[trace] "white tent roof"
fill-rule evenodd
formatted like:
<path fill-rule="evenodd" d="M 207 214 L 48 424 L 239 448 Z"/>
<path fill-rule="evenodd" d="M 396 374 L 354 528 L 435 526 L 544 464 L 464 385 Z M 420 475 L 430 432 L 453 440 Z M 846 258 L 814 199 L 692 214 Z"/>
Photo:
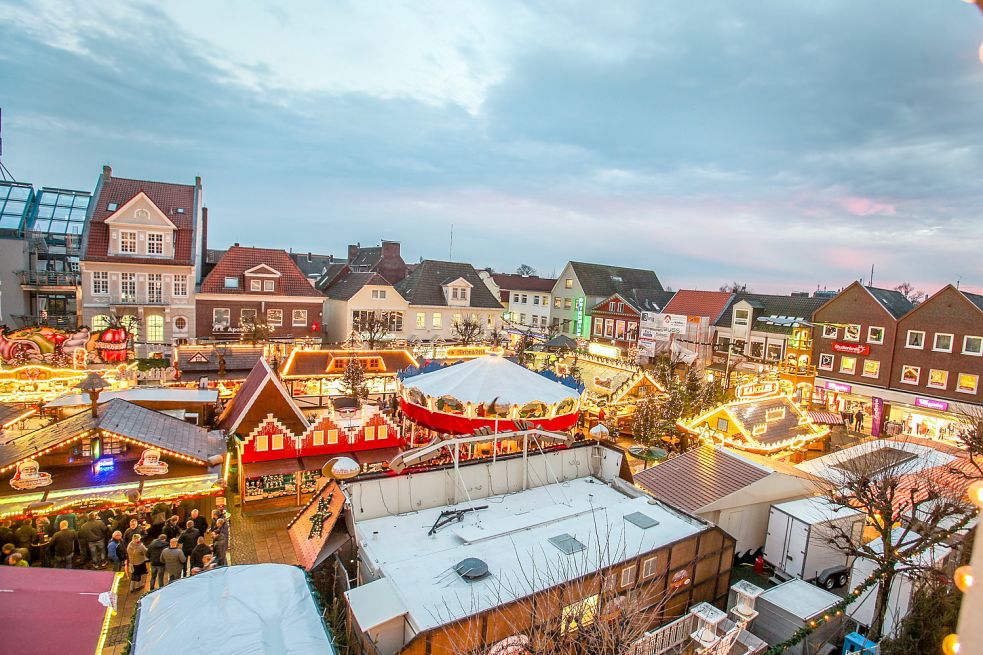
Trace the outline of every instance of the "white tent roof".
<path fill-rule="evenodd" d="M 98 399 L 100 403 L 106 402 L 114 398 L 119 398 L 133 402 L 175 402 L 198 403 L 213 403 L 217 401 L 219 391 L 194 389 L 153 387 L 146 387 L 101 393 Z M 88 405 L 92 402 L 87 395 L 79 394 L 68 394 L 54 399 L 45 405 L 46 408 L 69 407 Z"/>
<path fill-rule="evenodd" d="M 335 650 L 314 602 L 304 572 L 296 567 L 278 564 L 260 564 L 225 567 L 179 580 L 145 596 L 140 601 L 132 651 L 132 655 L 173 655 L 177 653 L 207 653 L 211 655 L 241 655 L 251 653 L 276 653 L 284 655 L 333 655 Z"/>
<path fill-rule="evenodd" d="M 520 365 L 498 356 L 485 356 L 427 373 L 418 375 L 403 381 L 404 386 L 417 389 L 429 397 L 451 396 L 462 401 L 476 403 L 488 403 L 497 398 L 498 402 L 511 405 L 521 405 L 536 400 L 552 405 L 566 398 L 579 398 L 579 391 L 550 380 Z"/>

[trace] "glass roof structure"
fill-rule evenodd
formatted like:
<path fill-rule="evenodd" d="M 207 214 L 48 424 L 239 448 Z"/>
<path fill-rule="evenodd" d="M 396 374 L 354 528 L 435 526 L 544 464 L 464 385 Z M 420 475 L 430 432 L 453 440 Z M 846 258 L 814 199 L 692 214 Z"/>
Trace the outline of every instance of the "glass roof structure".
<path fill-rule="evenodd" d="M 55 236 L 66 235 L 80 237 L 83 230 L 87 209 L 91 200 L 91 193 L 86 192 L 44 187 L 38 193 L 32 214 L 29 223 L 30 230 Z"/>
<path fill-rule="evenodd" d="M 22 229 L 32 209 L 35 195 L 32 185 L 23 183 L 0 181 L 0 231 L 18 231 Z"/>

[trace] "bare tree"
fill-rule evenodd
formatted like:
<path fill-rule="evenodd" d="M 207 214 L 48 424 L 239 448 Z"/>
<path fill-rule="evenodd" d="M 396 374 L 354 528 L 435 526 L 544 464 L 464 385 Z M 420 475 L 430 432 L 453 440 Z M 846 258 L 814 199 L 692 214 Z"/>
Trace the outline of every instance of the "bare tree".
<path fill-rule="evenodd" d="M 908 282 L 903 282 L 895 287 L 894 290 L 899 292 L 914 305 L 918 305 L 927 298 L 927 294 L 916 289 L 912 283 Z"/>
<path fill-rule="evenodd" d="M 453 322 L 452 327 L 453 334 L 458 338 L 462 345 L 467 346 L 480 340 L 483 330 L 481 323 L 476 317 L 470 316 Z"/>
<path fill-rule="evenodd" d="M 873 547 L 874 540 L 859 539 L 848 526 L 831 524 L 822 535 L 830 545 L 849 557 L 869 560 L 880 574 L 876 584 L 874 613 L 867 637 L 877 642 L 883 634 L 892 584 L 899 575 L 922 578 L 940 574 L 921 556 L 933 546 L 963 528 L 975 514 L 961 491 L 944 482 L 943 477 L 917 468 L 918 459 L 904 460 L 898 449 L 882 447 L 882 442 L 869 442 L 850 451 L 852 456 L 840 459 L 825 475 L 819 490 L 833 507 L 855 509 L 866 515 L 868 528 L 880 538 L 882 547 Z"/>
<path fill-rule="evenodd" d="M 243 324 L 242 327 L 243 331 L 241 335 L 241 339 L 246 342 L 253 345 L 266 342 L 271 337 L 272 329 L 264 318 L 257 317 L 250 321 Z"/>
<path fill-rule="evenodd" d="M 373 350 L 391 334 L 393 326 L 393 318 L 389 312 L 383 311 L 362 311 L 356 313 L 353 322 L 353 329 L 357 331 L 367 349 Z"/>
<path fill-rule="evenodd" d="M 958 427 L 957 438 L 962 444 L 970 465 L 968 472 L 955 466 L 950 470 L 957 475 L 973 479 L 983 479 L 983 407 L 977 406 L 970 406 L 962 412 L 962 426 Z"/>
<path fill-rule="evenodd" d="M 751 292 L 747 284 L 735 281 L 733 282 L 724 284 L 719 287 L 719 291 L 733 293 L 747 293 Z"/>
<path fill-rule="evenodd" d="M 522 264 L 516 268 L 516 274 L 524 276 L 533 276 L 537 273 L 536 269 L 531 266 L 527 264 Z"/>

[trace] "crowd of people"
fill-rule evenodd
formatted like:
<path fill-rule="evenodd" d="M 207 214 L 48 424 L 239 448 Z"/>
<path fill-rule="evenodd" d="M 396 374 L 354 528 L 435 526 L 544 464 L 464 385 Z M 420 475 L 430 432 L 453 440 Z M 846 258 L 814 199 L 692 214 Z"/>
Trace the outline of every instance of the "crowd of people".
<path fill-rule="evenodd" d="M 0 522 L 0 543 L 2 547 L 3 564 L 13 566 L 38 566 L 70 569 L 77 567 L 123 571 L 130 578 L 130 591 L 142 590 L 149 580 L 150 591 L 180 578 L 227 565 L 229 526 L 223 509 L 213 510 L 209 521 L 197 509 L 187 505 L 161 502 L 144 508 L 109 508 L 85 514 L 66 513 L 51 517 Z"/>

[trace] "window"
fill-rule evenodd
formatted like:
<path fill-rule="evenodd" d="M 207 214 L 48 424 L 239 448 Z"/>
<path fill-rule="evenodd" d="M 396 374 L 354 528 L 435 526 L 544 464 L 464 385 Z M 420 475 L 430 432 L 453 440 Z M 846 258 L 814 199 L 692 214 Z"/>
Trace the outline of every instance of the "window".
<path fill-rule="evenodd" d="M 380 300 L 381 299 L 386 299 L 386 289 L 373 289 L 371 293 L 372 299 Z"/>
<path fill-rule="evenodd" d="M 109 291 L 109 273 L 97 271 L 92 273 L 92 291 L 94 295 L 108 295 Z"/>
<path fill-rule="evenodd" d="M 334 445 L 338 443 L 338 429 L 332 429 L 328 431 L 328 445 Z"/>
<path fill-rule="evenodd" d="M 749 310 L 741 309 L 735 309 L 734 316 L 734 321 L 735 325 L 743 326 L 747 326 L 749 321 Z"/>
<path fill-rule="evenodd" d="M 844 329 L 844 341 L 859 342 L 861 333 L 861 326 L 856 324 L 847 324 Z"/>
<path fill-rule="evenodd" d="M 452 325 L 456 324 L 460 324 L 462 321 L 462 315 L 459 313 L 454 313 L 452 316 Z M 525 315 L 523 314 L 520 316 L 522 317 L 520 322 L 524 320 Z"/>
<path fill-rule="evenodd" d="M 426 323 L 426 313 L 416 313 L 416 329 L 425 329 Z"/>
<path fill-rule="evenodd" d="M 645 579 L 649 578 L 655 575 L 657 571 L 658 557 L 650 557 L 642 561 L 642 578 Z"/>
<path fill-rule="evenodd" d="M 920 367 L 908 365 L 904 365 L 902 368 L 900 381 L 901 383 L 917 385 L 919 383 L 920 375 Z"/>
<path fill-rule="evenodd" d="M 158 273 L 156 274 L 148 274 L 147 279 L 148 302 L 153 303 L 161 303 L 163 299 L 163 290 L 162 275 Z"/>
<path fill-rule="evenodd" d="M 521 299 L 522 304 L 528 304 L 528 298 L 527 294 L 523 294 L 521 295 L 522 301 Z"/>
<path fill-rule="evenodd" d="M 175 332 L 179 333 L 183 333 L 187 331 L 188 323 L 186 318 L 182 316 L 179 316 L 174 318 L 173 324 Z"/>
<path fill-rule="evenodd" d="M 614 334 L 614 319 L 605 319 L 605 329 L 604 336 L 608 338 L 613 338 Z"/>
<path fill-rule="evenodd" d="M 618 340 L 624 340 L 626 331 L 626 325 L 625 321 L 621 320 L 617 320 L 615 330 L 615 338 Z"/>
<path fill-rule="evenodd" d="M 442 329 L 442 314 L 439 312 L 434 312 L 432 315 L 432 320 L 431 324 L 433 329 Z"/>
<path fill-rule="evenodd" d="M 561 621 L 560 634 L 568 634 L 577 631 L 580 627 L 591 625 L 594 621 L 596 617 L 599 603 L 599 595 L 595 594 L 589 597 L 562 608 L 561 613 Z"/>
<path fill-rule="evenodd" d="M 834 361 L 834 355 L 826 353 L 827 354 L 820 354 L 818 365 L 818 369 L 830 371 L 833 369 Z"/>
<path fill-rule="evenodd" d="M 375 426 L 364 426 L 364 441 L 375 441 Z"/>
<path fill-rule="evenodd" d="M 459 288 L 455 287 L 451 289 L 452 293 L 452 299 L 458 299 L 458 289 Z"/>
<path fill-rule="evenodd" d="M 135 301 L 136 293 L 136 273 L 120 273 L 120 285 L 121 299 L 125 301 Z"/>
<path fill-rule="evenodd" d="M 594 336 L 603 336 L 603 320 L 599 318 L 595 318 L 593 321 L 594 325 Z"/>
<path fill-rule="evenodd" d="M 152 314 L 146 317 L 146 341 L 153 343 L 162 343 L 164 340 L 164 317 L 159 314 Z"/>
<path fill-rule="evenodd" d="M 872 326 L 868 328 L 867 342 L 871 344 L 883 344 L 884 340 L 885 330 L 883 327 L 876 327 Z"/>
<path fill-rule="evenodd" d="M 862 375 L 865 377 L 875 378 L 879 377 L 879 361 L 869 359 L 864 361 Z"/>
<path fill-rule="evenodd" d="M 957 380 L 956 391 L 962 393 L 974 394 L 977 392 L 979 377 L 978 375 L 959 373 Z"/>
<path fill-rule="evenodd" d="M 620 577 L 620 586 L 623 587 L 628 586 L 634 583 L 636 570 L 636 566 L 631 564 L 622 569 Z"/>
<path fill-rule="evenodd" d="M 296 309 L 292 311 L 292 326 L 296 327 L 300 327 L 307 326 L 308 323 L 307 318 L 307 310 L 302 310 Z"/>
<path fill-rule="evenodd" d="M 253 325 L 256 323 L 257 313 L 257 309 L 253 308 L 244 308 L 240 310 L 240 324 L 245 326 L 246 325 Z"/>
<path fill-rule="evenodd" d="M 163 234 L 155 233 L 147 233 L 147 254 L 163 254 Z"/>
<path fill-rule="evenodd" d="M 108 316 L 99 314 L 92 317 L 92 331 L 100 331 L 105 329 L 109 327 L 109 320 Z"/>
<path fill-rule="evenodd" d="M 729 421 L 724 418 L 718 418 L 716 422 L 716 431 L 727 432 L 729 429 Z"/>
<path fill-rule="evenodd" d="M 120 242 L 119 253 L 137 253 L 137 233 L 133 231 L 120 231 Z"/>
<path fill-rule="evenodd" d="M 952 352 L 953 336 L 952 334 L 940 333 L 935 333 L 933 344 L 933 351 L 944 352 Z"/>
<path fill-rule="evenodd" d="M 515 303 L 519 303 L 520 296 L 518 295 L 520 294 L 515 293 L 514 295 L 513 293 L 513 298 L 512 302 Z"/>
<path fill-rule="evenodd" d="M 568 277 L 565 281 L 564 285 L 566 289 L 572 289 L 573 287 L 573 280 L 569 278 Z"/>
<path fill-rule="evenodd" d="M 262 292 L 262 280 L 256 279 L 250 279 L 250 292 Z"/>
<path fill-rule="evenodd" d="M 493 325 L 493 315 L 489 313 L 486 317 L 486 321 L 487 327 L 491 328 Z"/>
<path fill-rule="evenodd" d="M 275 284 L 274 280 L 263 280 L 263 291 L 269 293 L 274 292 L 275 288 Z"/>
<path fill-rule="evenodd" d="M 282 326 L 283 322 L 283 309 L 267 309 L 267 321 L 268 325 L 273 326 Z"/>
<path fill-rule="evenodd" d="M 560 297 L 555 297 L 554 300 L 554 308 L 560 309 L 562 300 Z"/>
<path fill-rule="evenodd" d="M 519 317 L 519 321 L 520 325 L 524 325 L 526 320 L 526 314 L 524 313 L 520 313 Z"/>
<path fill-rule="evenodd" d="M 964 336 L 962 354 L 966 354 L 980 356 L 983 352 L 983 337 L 975 336 Z"/>
<path fill-rule="evenodd" d="M 564 309 L 568 310 L 572 308 L 572 299 L 570 298 L 565 298 L 564 301 Z"/>
<path fill-rule="evenodd" d="M 944 389 L 947 387 L 948 371 L 943 370 L 931 369 L 929 373 L 929 377 L 926 386 L 938 389 Z"/>
<path fill-rule="evenodd" d="M 320 446 L 324 445 L 324 430 L 317 430 L 313 432 L 313 442 L 312 442 L 314 446 Z"/>
<path fill-rule="evenodd" d="M 282 450 L 284 446 L 284 436 L 282 433 L 272 434 L 272 450 Z"/>
<path fill-rule="evenodd" d="M 836 339 L 838 335 L 838 327 L 831 325 L 824 325 L 822 330 L 822 334 L 823 338 L 830 339 Z"/>
<path fill-rule="evenodd" d="M 230 309 L 226 308 L 213 308 L 213 326 L 217 328 L 228 328 L 230 325 Z"/>
<path fill-rule="evenodd" d="M 268 435 L 262 434 L 258 434 L 255 438 L 255 450 L 259 452 L 269 450 L 269 439 Z"/>
<path fill-rule="evenodd" d="M 536 305 L 540 304 L 540 297 L 534 295 L 533 298 L 533 304 Z"/>
<path fill-rule="evenodd" d="M 175 275 L 173 279 L 173 296 L 187 297 L 188 293 L 188 277 L 185 275 Z"/>
<path fill-rule="evenodd" d="M 239 282 L 237 277 L 224 277 L 224 288 L 229 289 L 237 289 L 239 286 Z"/>
<path fill-rule="evenodd" d="M 922 349 L 924 346 L 925 331 L 921 331 L 909 330 L 907 333 L 906 346 L 907 348 L 918 349 Z"/>
<path fill-rule="evenodd" d="M 842 356 L 841 359 L 839 370 L 840 373 L 850 374 L 854 374 L 856 369 L 856 358 L 854 357 Z"/>

